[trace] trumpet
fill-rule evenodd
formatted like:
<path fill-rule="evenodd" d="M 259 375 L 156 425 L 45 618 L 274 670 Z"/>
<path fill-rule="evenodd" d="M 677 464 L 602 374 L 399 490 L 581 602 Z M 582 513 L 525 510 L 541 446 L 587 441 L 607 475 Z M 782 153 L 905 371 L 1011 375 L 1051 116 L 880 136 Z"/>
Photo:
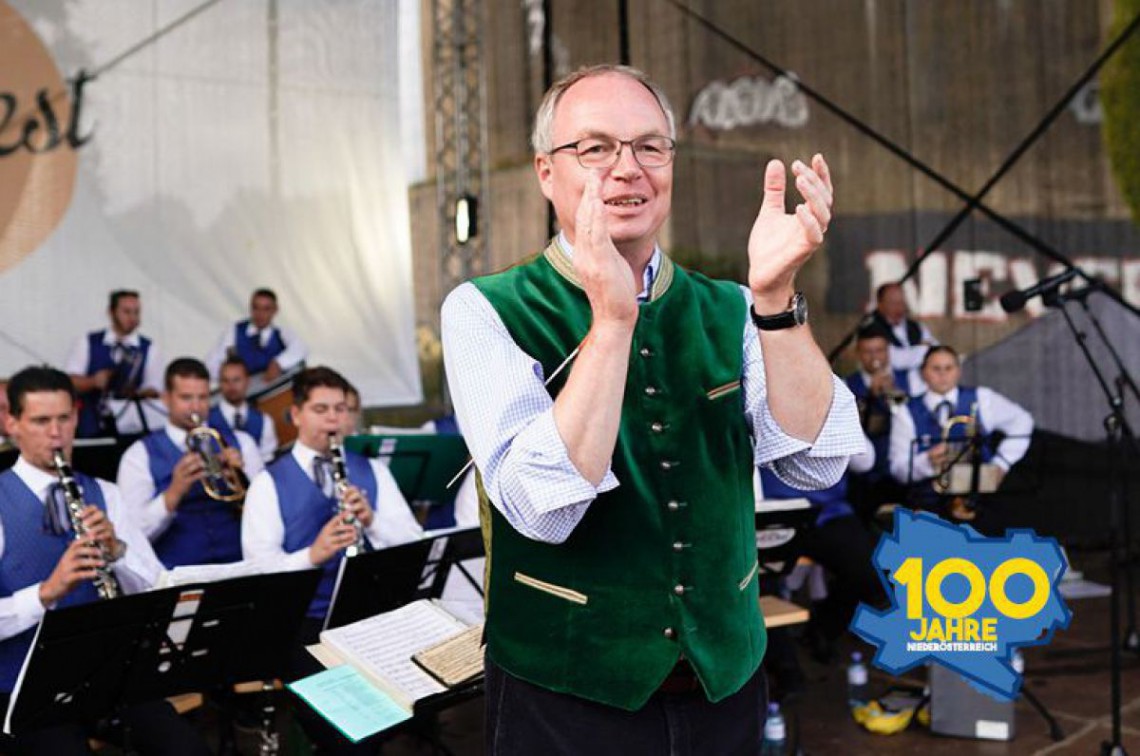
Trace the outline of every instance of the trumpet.
<path fill-rule="evenodd" d="M 961 425 L 965 426 L 965 436 L 967 444 L 973 445 L 977 430 L 977 421 L 978 407 L 976 402 L 971 405 L 970 415 L 958 415 L 949 417 L 942 427 L 941 443 L 945 444 L 951 441 L 951 435 L 955 427 Z M 946 493 L 951 488 L 951 473 L 955 463 L 959 461 L 962 455 L 948 456 L 932 485 L 935 491 L 940 494 Z"/>
<path fill-rule="evenodd" d="M 884 375 L 890 378 L 889 388 L 885 389 L 881 395 L 884 400 L 893 405 L 901 405 L 908 401 L 909 397 L 908 392 L 903 388 L 896 385 L 894 379 L 889 363 L 884 363 L 877 361 L 872 364 L 873 371 L 873 375 L 877 376 Z"/>
<path fill-rule="evenodd" d="M 332 464 L 332 475 L 337 503 L 337 510 L 344 518 L 346 522 L 355 528 L 355 541 L 344 550 L 347 557 L 353 557 L 363 552 L 364 548 L 363 530 L 361 524 L 357 518 L 349 513 L 346 502 L 346 495 L 349 484 L 347 476 L 347 469 L 343 445 L 338 434 L 334 432 L 329 434 L 329 452 Z"/>
<path fill-rule="evenodd" d="M 187 432 L 187 449 L 199 455 L 204 467 L 203 487 L 207 495 L 214 500 L 225 502 L 239 502 L 245 498 L 247 483 L 243 472 L 230 466 L 221 456 L 227 447 L 219 432 L 205 424 L 197 413 L 191 413 L 190 418 L 194 427 Z"/>
<path fill-rule="evenodd" d="M 53 465 L 58 476 L 60 485 L 63 491 L 70 521 L 76 540 L 86 540 L 88 535 L 81 517 L 85 506 L 82 496 L 72 470 L 61 449 L 53 449 Z M 108 556 L 102 544 L 96 543 L 100 550 L 104 565 L 95 568 L 96 573 L 93 582 L 100 599 L 111 599 L 119 597 L 119 585 L 107 564 Z"/>

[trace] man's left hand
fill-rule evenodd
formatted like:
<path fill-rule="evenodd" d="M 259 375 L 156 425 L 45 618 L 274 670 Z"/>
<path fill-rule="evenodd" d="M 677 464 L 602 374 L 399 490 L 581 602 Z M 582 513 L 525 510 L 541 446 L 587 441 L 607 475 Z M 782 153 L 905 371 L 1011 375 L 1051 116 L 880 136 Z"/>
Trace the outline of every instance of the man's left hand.
<path fill-rule="evenodd" d="M 80 516 L 89 541 L 100 545 L 104 553 L 111 556 L 117 552 L 118 544 L 113 525 L 102 510 L 92 504 L 86 504 Z"/>
<path fill-rule="evenodd" d="M 271 360 L 264 371 L 264 377 L 266 381 L 272 381 L 278 378 L 282 374 L 282 369 L 280 365 L 276 360 Z"/>
<path fill-rule="evenodd" d="M 767 164 L 764 179 L 764 196 L 761 208 L 751 231 L 748 245 L 749 261 L 749 286 L 754 296 L 756 312 L 762 315 L 774 315 L 786 309 L 794 292 L 794 279 L 797 272 L 822 242 L 831 219 L 833 192 L 829 169 L 822 155 L 815 154 L 810 167 L 797 160 L 791 165 L 796 187 L 804 200 L 791 214 L 785 211 L 786 177 L 784 163 L 774 159 Z"/>
<path fill-rule="evenodd" d="M 361 490 L 353 486 L 347 486 L 343 498 L 344 504 L 348 512 L 360 523 L 363 528 L 367 528 L 371 525 L 374 513 Z"/>

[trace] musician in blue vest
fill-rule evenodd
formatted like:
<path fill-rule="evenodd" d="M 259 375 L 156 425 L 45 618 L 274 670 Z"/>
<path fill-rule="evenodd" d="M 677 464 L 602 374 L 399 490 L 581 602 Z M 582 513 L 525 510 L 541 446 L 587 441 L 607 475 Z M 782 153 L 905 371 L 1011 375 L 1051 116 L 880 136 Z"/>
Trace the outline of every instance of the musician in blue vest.
<path fill-rule="evenodd" d="M 206 469 L 201 455 L 187 449 L 188 432 L 196 426 L 195 418 L 204 422 L 209 410 L 209 375 L 200 360 L 184 357 L 172 361 L 166 370 L 163 400 L 169 413 L 166 425 L 132 444 L 123 455 L 118 472 L 118 483 L 127 506 L 141 529 L 150 539 L 159 558 L 167 568 L 191 564 L 228 563 L 241 560 L 240 531 L 240 512 L 236 504 L 212 499 L 203 483 Z M 219 430 L 227 449 L 219 454 L 224 464 L 242 471 L 250 480 L 265 467 L 254 439 L 243 431 Z"/>
<path fill-rule="evenodd" d="M 46 611 L 100 600 L 92 581 L 98 568 L 108 567 L 120 591 L 128 594 L 150 589 L 162 568 L 144 535 L 130 522 L 115 485 L 74 472 L 85 505 L 80 518 L 89 537 L 78 540 L 52 458 L 58 448 L 69 460 L 76 425 L 75 390 L 68 375 L 52 368 L 32 367 L 15 374 L 7 388 L 12 411 L 5 430 L 17 443 L 21 455 L 13 468 L 0 474 L 0 707 L 6 708 L 37 626 Z M 144 753 L 208 754 L 200 735 L 164 701 L 126 707 L 120 719 L 131 728 L 131 744 Z M 6 738 L 0 735 L 0 751 L 5 753 L 88 754 L 87 738 L 100 728 L 93 722 L 74 722 Z M 121 731 L 112 731 L 109 738 L 121 740 Z"/>
<path fill-rule="evenodd" d="M 161 413 L 149 402 L 159 396 L 162 377 L 162 358 L 152 341 L 138 332 L 141 322 L 141 301 L 137 291 L 117 290 L 110 294 L 108 310 L 111 327 L 91 332 L 75 341 L 62 367 L 70 376 L 80 398 L 78 437 L 85 438 L 103 435 L 119 435 L 140 433 L 161 423 Z"/>
<path fill-rule="evenodd" d="M 913 502 L 921 507 L 942 510 L 941 503 L 929 483 L 961 454 L 971 423 L 982 442 L 980 446 L 981 460 L 996 465 L 999 479 L 1024 456 L 1029 446 L 1034 424 L 1032 415 L 1013 401 L 986 387 L 959 386 L 961 372 L 959 356 L 952 347 L 941 345 L 930 348 L 921 365 L 921 375 L 927 386 L 926 392 L 909 400 L 904 407 L 897 408 L 892 418 L 889 462 L 891 473 L 899 482 L 913 487 Z"/>
<path fill-rule="evenodd" d="M 325 366 L 303 369 L 293 380 L 294 402 L 291 415 L 299 435 L 289 454 L 283 455 L 253 481 L 247 496 L 242 526 L 243 555 L 247 559 L 267 559 L 283 571 L 322 567 L 326 572 L 308 613 L 311 618 L 322 619 L 327 611 L 337 564 L 356 536 L 356 529 L 346 521 L 346 514 L 339 512 L 332 476 L 330 453 L 330 434 L 340 434 L 347 414 L 346 394 L 349 384 L 339 373 Z M 391 546 L 421 538 L 422 531 L 385 463 L 345 451 L 348 484 L 342 503 L 361 526 L 367 549 Z"/>
<path fill-rule="evenodd" d="M 890 365 L 892 369 L 910 371 L 918 368 L 928 348 L 939 343 L 924 324 L 908 317 L 908 308 L 902 283 L 891 282 L 879 286 L 876 292 L 876 308 L 871 314 L 871 323 L 869 327 L 879 331 L 889 342 Z"/>
<path fill-rule="evenodd" d="M 275 292 L 267 288 L 259 288 L 251 294 L 249 319 L 240 321 L 225 330 L 206 362 L 212 376 L 218 377 L 222 363 L 228 355 L 237 355 L 245 362 L 251 376 L 259 377 L 265 382 L 272 382 L 284 372 L 294 369 L 303 363 L 308 353 L 307 347 L 291 329 L 278 326 L 272 323 L 278 311 L 278 302 Z"/>
<path fill-rule="evenodd" d="M 276 453 L 278 442 L 274 423 L 246 400 L 250 380 L 248 370 L 243 360 L 236 355 L 231 355 L 222 364 L 219 377 L 220 400 L 211 409 L 209 415 L 209 426 L 224 432 L 245 431 L 256 442 L 264 463 L 270 462 Z"/>

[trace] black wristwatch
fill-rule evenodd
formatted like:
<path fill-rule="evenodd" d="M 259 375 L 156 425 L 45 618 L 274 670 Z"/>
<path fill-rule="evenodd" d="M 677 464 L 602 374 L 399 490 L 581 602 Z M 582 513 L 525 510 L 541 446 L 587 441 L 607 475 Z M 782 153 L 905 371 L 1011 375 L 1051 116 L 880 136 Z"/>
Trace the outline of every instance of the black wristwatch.
<path fill-rule="evenodd" d="M 779 314 L 762 316 L 757 314 L 754 305 L 750 310 L 752 320 L 758 329 L 766 331 L 780 330 L 803 325 L 808 321 L 808 307 L 806 298 L 802 292 L 795 292 L 790 301 L 788 310 Z"/>

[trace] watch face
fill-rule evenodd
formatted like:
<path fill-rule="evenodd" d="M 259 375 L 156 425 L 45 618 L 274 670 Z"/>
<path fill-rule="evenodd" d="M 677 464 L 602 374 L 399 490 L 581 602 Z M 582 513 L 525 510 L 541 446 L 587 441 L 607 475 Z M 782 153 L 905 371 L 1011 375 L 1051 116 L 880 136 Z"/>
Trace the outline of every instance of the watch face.
<path fill-rule="evenodd" d="M 808 318 L 808 306 L 806 298 L 802 293 L 797 292 L 793 300 L 793 314 L 797 325 L 802 325 L 806 323 Z"/>

